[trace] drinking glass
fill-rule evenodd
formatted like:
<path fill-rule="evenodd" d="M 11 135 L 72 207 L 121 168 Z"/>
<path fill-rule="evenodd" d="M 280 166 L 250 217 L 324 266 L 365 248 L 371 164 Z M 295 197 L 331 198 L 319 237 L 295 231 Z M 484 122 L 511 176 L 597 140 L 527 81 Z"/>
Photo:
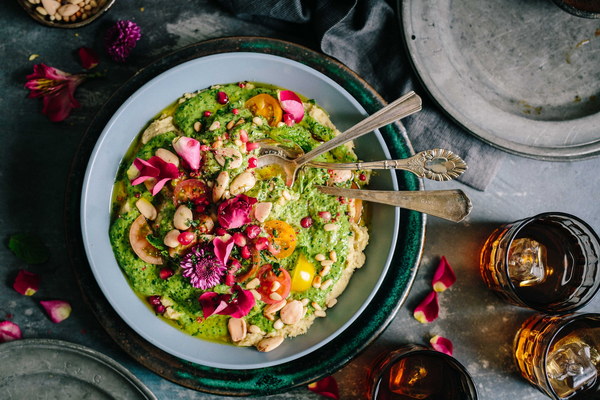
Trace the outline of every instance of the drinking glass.
<path fill-rule="evenodd" d="M 572 313 L 567 315 L 556 316 L 541 314 L 534 315 L 524 322 L 515 337 L 514 344 L 515 361 L 523 377 L 545 394 L 556 400 L 584 400 L 600 399 L 600 314 L 588 313 Z"/>
<path fill-rule="evenodd" d="M 591 300 L 600 287 L 600 239 L 589 225 L 575 216 L 558 212 L 548 212 L 504 225 L 493 231 L 482 248 L 480 256 L 480 270 L 483 281 L 502 298 L 515 305 L 526 307 L 549 314 L 570 312 L 582 307 Z"/>
<path fill-rule="evenodd" d="M 466 369 L 454 358 L 445 354 L 417 344 L 410 344 L 393 351 L 384 354 L 378 359 L 368 375 L 367 394 L 367 400 L 373 400 L 477 400 L 477 394 L 473 382 Z"/>

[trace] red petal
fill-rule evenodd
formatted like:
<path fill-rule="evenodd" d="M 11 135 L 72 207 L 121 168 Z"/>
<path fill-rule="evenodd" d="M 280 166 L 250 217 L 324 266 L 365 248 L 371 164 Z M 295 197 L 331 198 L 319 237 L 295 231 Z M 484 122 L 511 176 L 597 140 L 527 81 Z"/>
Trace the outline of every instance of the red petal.
<path fill-rule="evenodd" d="M 452 342 L 448 339 L 444 337 L 438 336 L 440 335 L 434 335 L 430 340 L 433 349 L 448 355 L 452 356 L 453 352 L 453 346 Z"/>
<path fill-rule="evenodd" d="M 99 59 L 97 53 L 93 49 L 85 47 L 80 47 L 77 51 L 80 61 L 84 69 L 88 70 L 96 67 L 99 63 Z"/>
<path fill-rule="evenodd" d="M 24 270 L 20 270 L 17 275 L 14 282 L 13 287 L 18 293 L 25 295 L 30 296 L 36 293 L 39 288 L 40 279 L 38 275 L 34 273 Z"/>
<path fill-rule="evenodd" d="M 327 397 L 332 399 L 339 400 L 339 392 L 338 385 L 334 377 L 328 376 L 316 382 L 311 383 L 308 385 L 308 389 L 323 396 Z"/>
<path fill-rule="evenodd" d="M 422 323 L 432 322 L 438 317 L 439 311 L 439 306 L 436 292 L 432 290 L 415 309 L 413 314 L 415 319 Z"/>
<path fill-rule="evenodd" d="M 10 321 L 4 321 L 0 323 L 0 343 L 2 343 L 20 339 L 22 338 L 22 334 L 20 329 L 18 325 Z"/>
<path fill-rule="evenodd" d="M 432 283 L 434 291 L 441 292 L 445 290 L 451 286 L 456 282 L 456 276 L 453 270 L 444 256 L 442 257 L 432 279 Z"/>
<path fill-rule="evenodd" d="M 226 241 L 218 237 L 213 239 L 214 254 L 217 258 L 222 264 L 226 266 L 231 252 L 234 246 L 234 242 L 232 238 Z"/>
<path fill-rule="evenodd" d="M 68 302 L 60 300 L 53 300 L 49 301 L 39 301 L 46 311 L 52 322 L 59 323 L 66 319 L 70 316 L 72 310 L 71 306 Z"/>

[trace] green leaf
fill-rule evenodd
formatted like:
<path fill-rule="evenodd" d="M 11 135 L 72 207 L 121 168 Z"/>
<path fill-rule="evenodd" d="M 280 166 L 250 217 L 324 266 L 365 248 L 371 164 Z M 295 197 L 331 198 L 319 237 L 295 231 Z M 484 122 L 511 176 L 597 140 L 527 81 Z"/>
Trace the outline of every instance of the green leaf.
<path fill-rule="evenodd" d="M 36 236 L 23 233 L 19 233 L 10 236 L 8 244 L 9 249 L 18 257 L 29 264 L 40 264 L 46 262 L 48 259 L 50 254 L 48 249 L 44 243 Z"/>

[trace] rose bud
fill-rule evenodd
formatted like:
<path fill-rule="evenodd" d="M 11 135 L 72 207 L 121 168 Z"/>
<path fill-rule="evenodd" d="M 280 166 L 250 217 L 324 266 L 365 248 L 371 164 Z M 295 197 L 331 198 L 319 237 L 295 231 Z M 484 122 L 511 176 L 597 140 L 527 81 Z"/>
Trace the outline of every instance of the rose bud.
<path fill-rule="evenodd" d="M 38 275 L 34 273 L 24 270 L 20 270 L 17 275 L 14 282 L 13 287 L 18 293 L 28 296 L 31 296 L 37 292 L 39 288 L 40 279 Z"/>
<path fill-rule="evenodd" d="M 66 319 L 70 316 L 72 310 L 71 306 L 68 302 L 60 300 L 54 300 L 50 301 L 39 301 L 46 311 L 52 322 L 59 323 Z"/>
<path fill-rule="evenodd" d="M 452 342 L 448 339 L 440 336 L 438 335 L 434 335 L 430 340 L 431 345 L 434 350 L 441 352 L 450 356 L 452 356 L 453 352 L 453 346 Z"/>
<path fill-rule="evenodd" d="M 437 292 L 441 292 L 447 289 L 455 283 L 456 279 L 456 275 L 444 256 L 442 256 L 438 266 L 434 274 L 432 281 L 433 289 Z"/>
<path fill-rule="evenodd" d="M 415 319 L 422 323 L 432 322 L 438 317 L 439 311 L 439 306 L 437 296 L 437 292 L 431 291 L 415 309 L 413 314 Z"/>

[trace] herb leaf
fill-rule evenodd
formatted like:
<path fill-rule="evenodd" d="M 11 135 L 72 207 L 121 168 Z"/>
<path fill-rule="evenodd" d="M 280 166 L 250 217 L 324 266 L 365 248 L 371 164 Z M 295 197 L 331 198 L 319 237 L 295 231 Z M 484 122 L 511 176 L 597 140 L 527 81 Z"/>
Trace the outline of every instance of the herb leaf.
<path fill-rule="evenodd" d="M 18 233 L 9 237 L 8 247 L 16 256 L 29 264 L 40 264 L 46 262 L 48 259 L 50 254 L 48 249 L 44 243 L 36 236 L 23 233 Z"/>

